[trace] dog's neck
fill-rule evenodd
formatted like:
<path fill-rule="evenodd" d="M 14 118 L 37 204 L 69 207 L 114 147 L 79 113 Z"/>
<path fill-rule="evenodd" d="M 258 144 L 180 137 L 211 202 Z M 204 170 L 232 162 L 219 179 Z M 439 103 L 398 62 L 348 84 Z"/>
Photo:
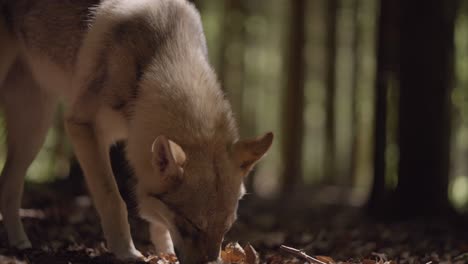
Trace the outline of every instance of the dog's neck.
<path fill-rule="evenodd" d="M 157 128 L 150 125 L 155 133 L 164 134 L 183 144 L 189 145 L 193 144 L 208 143 L 212 141 L 235 141 L 239 135 L 229 102 L 225 99 L 216 75 L 201 52 L 195 51 L 184 55 L 149 67 L 148 73 L 144 75 L 141 88 L 141 100 L 137 100 L 147 111 L 151 111 L 153 115 L 145 115 L 155 121 L 145 120 L 149 123 L 157 122 Z"/>

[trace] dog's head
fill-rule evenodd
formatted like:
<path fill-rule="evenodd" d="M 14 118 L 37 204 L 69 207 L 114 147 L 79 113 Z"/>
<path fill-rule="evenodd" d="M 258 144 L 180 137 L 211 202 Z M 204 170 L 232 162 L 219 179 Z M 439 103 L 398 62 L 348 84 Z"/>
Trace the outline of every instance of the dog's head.
<path fill-rule="evenodd" d="M 263 136 L 253 139 L 238 141 L 232 144 L 220 146 L 216 144 L 209 144 L 202 146 L 184 146 L 184 149 L 176 143 L 163 136 L 159 136 L 154 142 L 152 148 L 152 164 L 154 177 L 158 179 L 158 187 L 153 190 L 147 190 L 144 195 L 139 195 L 141 204 L 147 206 L 140 206 L 140 213 L 150 221 L 161 221 L 167 225 L 179 256 L 181 263 L 202 263 L 218 259 L 224 235 L 229 230 L 236 219 L 236 213 L 239 199 L 244 195 L 243 179 L 270 147 L 273 140 L 273 133 L 268 133 Z"/>

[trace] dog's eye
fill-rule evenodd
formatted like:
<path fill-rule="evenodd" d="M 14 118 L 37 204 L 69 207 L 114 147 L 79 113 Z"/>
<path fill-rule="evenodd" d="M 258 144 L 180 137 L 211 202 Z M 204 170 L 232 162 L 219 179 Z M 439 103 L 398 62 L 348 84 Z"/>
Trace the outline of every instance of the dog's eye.
<path fill-rule="evenodd" d="M 185 220 L 190 227 L 197 233 L 201 233 L 202 231 L 203 230 L 194 223 L 187 218 L 184 217 Z"/>
<path fill-rule="evenodd" d="M 185 223 L 182 223 L 178 221 L 177 220 L 176 225 L 180 235 L 183 239 L 193 238 L 194 236 L 194 231 L 191 227 L 186 225 Z"/>
<path fill-rule="evenodd" d="M 173 210 L 176 216 L 176 221 L 180 227 L 182 227 L 187 231 L 190 233 L 202 233 L 202 229 L 198 226 L 181 212 L 177 210 Z"/>
<path fill-rule="evenodd" d="M 176 217 L 176 226 L 179 232 L 180 236 L 184 239 L 191 239 L 192 241 L 196 241 L 199 240 L 201 234 L 201 230 L 199 229 L 191 223 L 180 217 Z"/>
<path fill-rule="evenodd" d="M 160 194 L 158 195 L 154 194 L 150 194 L 150 196 L 160 201 L 164 204 L 165 204 L 167 208 L 173 212 L 175 216 L 178 223 L 176 225 L 179 230 L 190 231 L 188 228 L 193 229 L 194 233 L 201 233 L 202 229 L 200 228 L 193 222 L 187 217 L 186 218 L 185 214 L 181 211 L 176 208 L 178 207 L 173 205 L 164 199 L 164 194 Z M 189 232 L 187 233 L 191 233 L 193 232 Z"/>

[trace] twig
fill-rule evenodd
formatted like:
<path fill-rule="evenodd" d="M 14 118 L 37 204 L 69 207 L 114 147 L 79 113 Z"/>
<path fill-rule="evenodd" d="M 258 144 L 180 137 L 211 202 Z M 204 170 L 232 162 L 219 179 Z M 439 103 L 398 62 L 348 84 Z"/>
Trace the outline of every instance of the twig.
<path fill-rule="evenodd" d="M 328 264 L 318 259 L 311 256 L 307 255 L 304 251 L 290 247 L 282 245 L 281 244 L 280 249 L 297 256 L 311 263 L 326 264 Z"/>
<path fill-rule="evenodd" d="M 387 262 L 388 260 L 387 256 L 383 253 L 372 252 L 371 254 L 374 256 L 378 257 L 379 258 L 379 262 Z"/>
<path fill-rule="evenodd" d="M 468 259 L 468 253 L 463 253 L 459 255 L 454 258 L 454 260 L 463 260 Z"/>

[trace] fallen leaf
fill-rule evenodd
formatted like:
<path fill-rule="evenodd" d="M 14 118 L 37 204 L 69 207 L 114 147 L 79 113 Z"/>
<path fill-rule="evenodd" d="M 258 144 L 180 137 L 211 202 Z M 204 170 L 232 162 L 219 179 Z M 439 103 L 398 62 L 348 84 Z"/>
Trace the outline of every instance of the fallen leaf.
<path fill-rule="evenodd" d="M 259 256 L 255 249 L 248 243 L 244 248 L 245 253 L 246 257 L 245 260 L 247 264 L 258 264 L 260 261 Z"/>
<path fill-rule="evenodd" d="M 160 255 L 161 258 L 170 262 L 177 262 L 178 260 L 176 256 L 177 255 L 164 253 Z"/>
<path fill-rule="evenodd" d="M 158 259 L 158 257 L 154 255 L 150 255 L 150 256 L 144 258 L 144 262 L 150 263 L 152 261 L 156 259 Z"/>
<path fill-rule="evenodd" d="M 244 262 L 246 258 L 246 254 L 244 250 L 242 248 L 237 242 L 235 243 L 231 242 L 225 246 L 225 248 L 221 253 L 221 257 L 224 262 L 231 263 L 240 263 Z"/>
<path fill-rule="evenodd" d="M 315 256 L 315 258 L 319 260 L 328 264 L 335 264 L 336 262 L 331 257 L 327 256 Z"/>
<path fill-rule="evenodd" d="M 364 259 L 363 261 L 362 259 L 362 264 L 377 264 L 378 262 L 374 260 L 368 259 Z"/>

